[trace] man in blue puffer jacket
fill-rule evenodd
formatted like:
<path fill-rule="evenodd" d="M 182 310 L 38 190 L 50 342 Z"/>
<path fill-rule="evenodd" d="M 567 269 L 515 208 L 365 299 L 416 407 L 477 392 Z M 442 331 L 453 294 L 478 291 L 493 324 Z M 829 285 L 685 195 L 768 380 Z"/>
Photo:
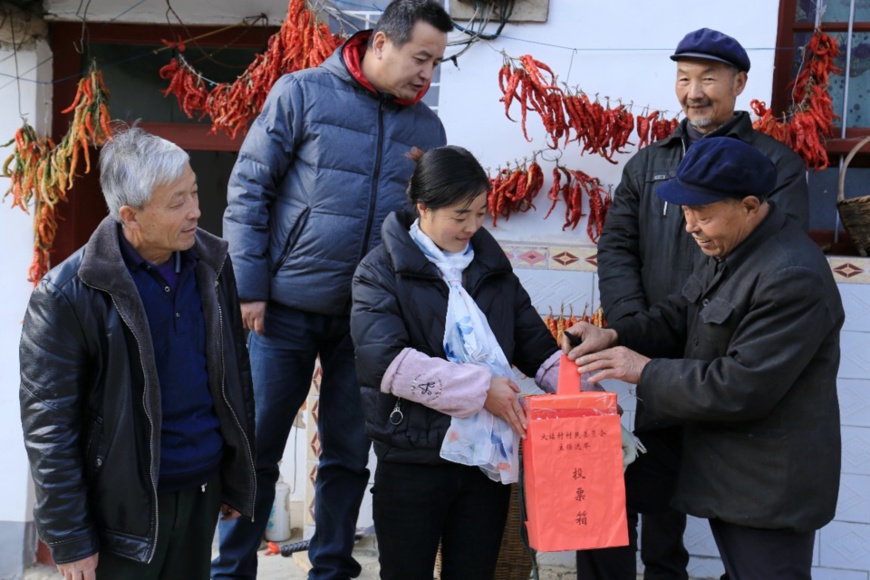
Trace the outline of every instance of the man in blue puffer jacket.
<path fill-rule="evenodd" d="M 402 206 L 414 162 L 405 156 L 414 146 L 426 150 L 446 144 L 444 128 L 434 113 L 420 102 L 443 55 L 452 21 L 443 8 L 432 0 L 395 0 L 386 8 L 374 31 L 358 32 L 319 67 L 283 76 L 275 85 L 246 138 L 230 178 L 224 232 L 235 267 L 244 324 L 250 329 L 249 344 L 255 395 L 258 493 L 254 520 L 229 522 L 220 526 L 220 555 L 212 564 L 212 578 L 256 578 L 256 553 L 273 503 L 279 465 L 294 416 L 308 393 L 317 355 L 323 370 L 320 387 L 319 424 L 321 451 L 315 491 L 315 532 L 310 544 L 311 579 L 357 577 L 362 569 L 352 556 L 356 520 L 369 477 L 367 469 L 369 442 L 365 436 L 349 326 L 352 275 L 360 259 L 380 243 L 381 221 Z"/>

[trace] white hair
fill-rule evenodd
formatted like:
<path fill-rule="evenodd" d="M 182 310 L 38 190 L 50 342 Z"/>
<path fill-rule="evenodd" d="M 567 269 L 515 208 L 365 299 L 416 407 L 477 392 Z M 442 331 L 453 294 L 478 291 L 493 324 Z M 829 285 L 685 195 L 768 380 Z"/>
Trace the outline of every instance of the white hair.
<path fill-rule="evenodd" d="M 100 154 L 100 184 L 111 216 L 117 221 L 121 221 L 119 210 L 124 204 L 139 209 L 149 202 L 155 188 L 175 181 L 180 177 L 189 161 L 189 154 L 172 142 L 149 133 L 136 126 L 129 127 L 121 126 L 103 147 Z"/>

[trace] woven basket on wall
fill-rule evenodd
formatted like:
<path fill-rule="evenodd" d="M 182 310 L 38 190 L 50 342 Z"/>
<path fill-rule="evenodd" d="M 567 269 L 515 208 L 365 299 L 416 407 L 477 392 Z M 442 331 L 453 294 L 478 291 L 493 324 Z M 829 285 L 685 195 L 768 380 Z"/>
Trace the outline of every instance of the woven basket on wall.
<path fill-rule="evenodd" d="M 493 580 L 528 580 L 530 576 L 532 565 L 530 554 L 522 542 L 520 532 L 523 525 L 518 495 L 518 483 L 510 484 L 511 489 L 510 504 L 498 559 Z M 441 579 L 441 554 L 440 547 L 436 558 L 435 577 Z"/>
<path fill-rule="evenodd" d="M 861 256 L 867 256 L 870 249 L 870 196 L 845 199 L 845 176 L 849 164 L 862 147 L 870 141 L 870 135 L 859 141 L 846 157 L 839 174 L 837 198 L 837 206 L 840 218 L 855 248 Z"/>

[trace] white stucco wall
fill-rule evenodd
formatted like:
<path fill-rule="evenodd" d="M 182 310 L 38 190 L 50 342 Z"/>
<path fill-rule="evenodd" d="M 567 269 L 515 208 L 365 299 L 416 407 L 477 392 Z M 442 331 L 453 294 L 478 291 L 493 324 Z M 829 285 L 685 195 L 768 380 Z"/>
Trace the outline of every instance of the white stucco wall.
<path fill-rule="evenodd" d="M 19 377 L 18 345 L 23 317 L 32 287 L 26 278 L 32 255 L 33 233 L 33 219 L 17 208 L 11 208 L 12 199 L 10 195 L 0 203 L 0 245 L 4 250 L 0 260 L 0 269 L 3 273 L 2 294 L 0 301 L 0 446 L 2 450 L 3 466 L 0 476 L 0 521 L 11 522 L 31 521 L 31 501 L 28 494 L 29 470 L 22 440 L 18 397 Z M 22 80 L 16 83 L 16 59 L 8 49 L 0 49 L 0 100 L 3 104 L 4 114 L 0 115 L 0 140 L 5 141 L 12 137 L 21 125 L 23 116 L 43 135 L 50 122 L 50 74 L 50 63 L 43 63 L 50 54 L 44 42 L 36 47 L 25 48 L 17 53 L 17 67 Z M 12 153 L 13 147 L 0 147 L 0 159 L 4 160 Z M 0 177 L 0 192 L 5 193 L 9 187 L 9 179 Z"/>

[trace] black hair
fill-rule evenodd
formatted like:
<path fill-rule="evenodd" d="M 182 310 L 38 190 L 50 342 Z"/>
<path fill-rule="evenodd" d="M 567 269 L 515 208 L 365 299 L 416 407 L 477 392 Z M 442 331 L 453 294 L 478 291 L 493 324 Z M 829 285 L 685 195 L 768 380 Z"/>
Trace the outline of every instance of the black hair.
<path fill-rule="evenodd" d="M 375 27 L 369 41 L 370 46 L 377 32 L 383 32 L 395 47 L 400 47 L 410 40 L 413 27 L 418 21 L 422 21 L 445 33 L 450 32 L 453 28 L 453 21 L 442 5 L 432 0 L 394 0 L 385 9 Z"/>
<path fill-rule="evenodd" d="M 409 182 L 407 190 L 408 199 L 415 207 L 419 203 L 432 210 L 451 206 L 466 202 L 470 203 L 481 194 L 488 193 L 490 189 L 489 177 L 475 157 L 466 149 L 456 146 L 443 146 L 424 153 L 416 148 L 408 155 L 418 163 Z"/>

